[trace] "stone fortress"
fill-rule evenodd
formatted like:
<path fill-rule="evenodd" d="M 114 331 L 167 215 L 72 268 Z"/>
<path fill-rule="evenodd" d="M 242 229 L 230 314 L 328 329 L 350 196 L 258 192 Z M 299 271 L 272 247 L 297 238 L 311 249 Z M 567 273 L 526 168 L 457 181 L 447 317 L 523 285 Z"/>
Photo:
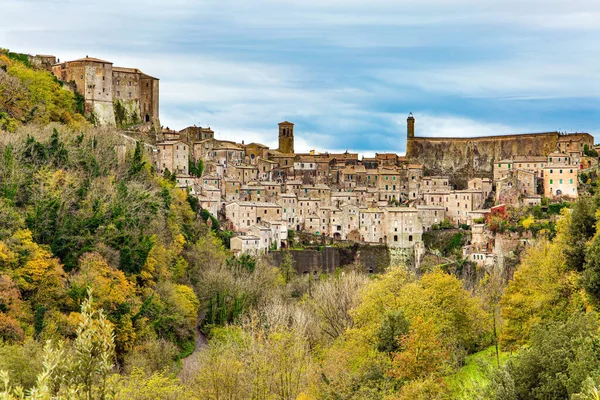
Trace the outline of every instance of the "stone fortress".
<path fill-rule="evenodd" d="M 64 83 L 64 87 L 81 96 L 83 100 L 85 116 L 99 126 L 115 126 L 121 128 L 128 128 L 135 126 L 143 132 L 160 132 L 159 109 L 159 79 L 146 74 L 138 69 L 113 66 L 112 62 L 90 57 L 64 62 L 57 62 L 57 58 L 52 55 L 27 55 L 30 63 L 35 68 L 50 72 L 58 79 Z"/>
<path fill-rule="evenodd" d="M 558 149 L 566 153 L 571 153 L 576 156 L 583 152 L 584 146 L 593 147 L 593 137 L 587 133 L 568 133 L 550 132 L 492 136 L 461 138 L 435 138 L 415 136 L 415 118 L 411 115 L 408 119 L 408 124 L 406 154 L 407 158 L 424 166 L 424 173 L 430 175 L 448 175 L 453 183 L 460 187 L 465 187 L 467 179 L 476 177 L 487 178 L 493 178 L 493 166 L 496 162 L 517 157 L 545 157 Z"/>
<path fill-rule="evenodd" d="M 52 72 L 57 78 L 66 83 L 70 83 L 75 91 L 83 96 L 86 116 L 94 121 L 97 125 L 125 127 L 144 123 L 150 125 L 155 129 L 160 126 L 159 119 L 159 80 L 136 69 L 113 66 L 112 62 L 86 56 L 85 58 L 54 64 L 51 68 Z"/>

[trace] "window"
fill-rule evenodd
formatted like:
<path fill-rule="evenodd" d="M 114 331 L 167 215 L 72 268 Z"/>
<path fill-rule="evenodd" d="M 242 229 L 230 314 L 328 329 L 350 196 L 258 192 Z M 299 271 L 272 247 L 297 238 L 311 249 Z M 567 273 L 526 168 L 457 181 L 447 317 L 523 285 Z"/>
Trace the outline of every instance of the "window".
<path fill-rule="evenodd" d="M 573 184 L 573 179 L 570 179 L 570 184 Z"/>
<path fill-rule="evenodd" d="M 553 179 L 550 179 L 549 183 L 552 184 L 553 184 Z"/>
<path fill-rule="evenodd" d="M 559 182 L 559 184 L 562 184 L 563 183 L 563 179 L 560 179 Z"/>

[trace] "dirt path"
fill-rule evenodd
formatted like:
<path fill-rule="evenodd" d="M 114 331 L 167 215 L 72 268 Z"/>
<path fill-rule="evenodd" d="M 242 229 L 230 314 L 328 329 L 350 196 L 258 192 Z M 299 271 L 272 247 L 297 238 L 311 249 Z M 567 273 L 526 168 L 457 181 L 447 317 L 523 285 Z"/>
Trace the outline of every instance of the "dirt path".
<path fill-rule="evenodd" d="M 187 357 L 182 359 L 182 369 L 179 374 L 179 377 L 183 380 L 190 377 L 195 371 L 197 367 L 195 357 L 198 351 L 208 344 L 208 340 L 205 334 L 201 331 L 200 326 L 205 316 L 204 312 L 198 316 L 197 323 L 195 329 L 195 348 L 193 352 Z"/>

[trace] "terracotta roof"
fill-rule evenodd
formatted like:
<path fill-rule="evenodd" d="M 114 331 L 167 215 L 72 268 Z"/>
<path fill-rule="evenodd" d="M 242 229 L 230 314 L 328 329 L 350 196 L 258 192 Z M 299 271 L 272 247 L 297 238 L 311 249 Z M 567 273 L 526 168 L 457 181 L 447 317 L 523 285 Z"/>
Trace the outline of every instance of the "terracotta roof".
<path fill-rule="evenodd" d="M 286 121 L 280 123 L 277 125 L 291 125 L 293 126 L 294 124 L 286 120 Z"/>

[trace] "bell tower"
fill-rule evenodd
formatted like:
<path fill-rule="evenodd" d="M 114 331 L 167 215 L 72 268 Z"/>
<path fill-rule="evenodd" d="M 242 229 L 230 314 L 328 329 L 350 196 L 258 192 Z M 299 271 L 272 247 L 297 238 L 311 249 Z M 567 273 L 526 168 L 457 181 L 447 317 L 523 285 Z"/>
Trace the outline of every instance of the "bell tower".
<path fill-rule="evenodd" d="M 287 154 L 294 154 L 294 124 L 285 120 L 284 122 L 278 124 L 279 126 L 279 146 L 278 150 L 282 153 Z"/>

